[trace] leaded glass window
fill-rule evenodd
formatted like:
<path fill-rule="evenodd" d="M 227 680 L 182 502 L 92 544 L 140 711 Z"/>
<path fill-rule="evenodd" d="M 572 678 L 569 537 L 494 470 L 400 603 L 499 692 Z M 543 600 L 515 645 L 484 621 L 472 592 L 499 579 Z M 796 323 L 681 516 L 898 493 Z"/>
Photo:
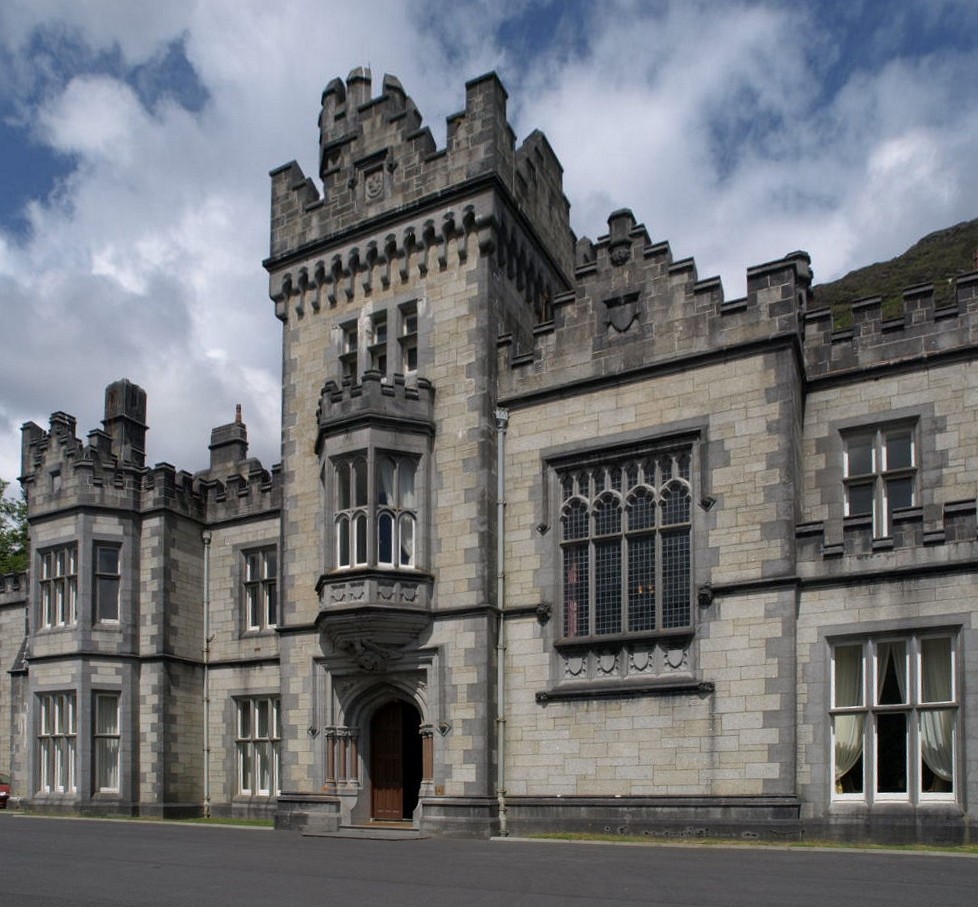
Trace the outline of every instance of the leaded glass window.
<path fill-rule="evenodd" d="M 558 470 L 557 478 L 562 497 L 560 510 L 561 586 L 564 638 L 680 630 L 691 627 L 691 450 L 684 448 L 637 456 L 631 456 Z"/>

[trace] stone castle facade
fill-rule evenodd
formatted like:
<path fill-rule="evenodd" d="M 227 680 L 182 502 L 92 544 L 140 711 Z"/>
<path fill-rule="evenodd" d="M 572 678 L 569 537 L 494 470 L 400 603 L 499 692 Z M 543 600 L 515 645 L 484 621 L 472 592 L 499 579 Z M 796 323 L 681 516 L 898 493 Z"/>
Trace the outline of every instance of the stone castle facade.
<path fill-rule="evenodd" d="M 731 300 L 621 210 L 597 242 L 573 237 L 558 158 L 538 131 L 517 148 L 506 114 L 506 93 L 494 74 L 473 80 L 439 150 L 399 82 L 388 75 L 374 98 L 369 71 L 357 70 L 323 92 L 318 183 L 292 162 L 272 172 L 270 295 L 282 327 L 282 463 L 270 469 L 250 457 L 241 418 L 213 430 L 209 468 L 194 475 L 145 460 L 146 393 L 126 380 L 107 388 L 104 426 L 79 440 L 73 417 L 57 411 L 47 428 L 24 426 L 22 480 L 29 496 L 32 572 L 0 586 L 0 765 L 29 809 L 88 813 L 263 815 L 310 834 L 381 822 L 432 833 L 485 835 L 563 829 L 673 835 L 965 840 L 977 815 L 978 637 L 973 599 L 978 563 L 978 272 L 958 278 L 951 306 L 936 307 L 931 286 L 908 289 L 900 318 L 884 319 L 879 298 L 855 303 L 851 326 L 840 330 L 812 294 L 809 256 L 799 251 L 748 270 L 746 298 Z"/>

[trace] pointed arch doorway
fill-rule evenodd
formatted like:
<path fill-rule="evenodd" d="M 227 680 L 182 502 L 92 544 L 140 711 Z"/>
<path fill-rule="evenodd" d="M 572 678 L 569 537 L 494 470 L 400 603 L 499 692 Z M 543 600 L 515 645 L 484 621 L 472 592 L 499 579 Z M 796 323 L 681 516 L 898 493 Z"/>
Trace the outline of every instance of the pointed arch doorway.
<path fill-rule="evenodd" d="M 374 714 L 370 723 L 371 819 L 381 821 L 397 821 L 410 820 L 417 805 L 422 776 L 422 743 L 420 733 L 421 721 L 419 711 L 407 701 L 395 699 L 380 707 Z"/>

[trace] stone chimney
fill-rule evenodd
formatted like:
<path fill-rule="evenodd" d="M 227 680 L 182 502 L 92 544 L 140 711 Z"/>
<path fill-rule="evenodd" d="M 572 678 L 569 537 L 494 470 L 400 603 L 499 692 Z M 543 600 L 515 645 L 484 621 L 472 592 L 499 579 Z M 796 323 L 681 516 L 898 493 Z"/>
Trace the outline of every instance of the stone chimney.
<path fill-rule="evenodd" d="M 111 450 L 118 462 L 140 467 L 145 465 L 146 412 L 147 396 L 144 390 L 126 379 L 122 379 L 111 384 L 106 388 L 103 427 L 111 440 Z"/>
<path fill-rule="evenodd" d="M 214 428 L 211 433 L 210 452 L 210 470 L 227 468 L 246 459 L 248 447 L 247 436 L 247 430 L 242 420 L 241 405 L 237 403 L 234 422 Z"/>

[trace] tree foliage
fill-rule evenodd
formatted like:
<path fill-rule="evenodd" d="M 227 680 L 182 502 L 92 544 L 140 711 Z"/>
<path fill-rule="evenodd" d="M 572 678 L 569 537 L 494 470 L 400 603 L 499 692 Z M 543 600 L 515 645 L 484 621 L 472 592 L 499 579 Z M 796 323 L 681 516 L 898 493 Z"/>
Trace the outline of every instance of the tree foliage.
<path fill-rule="evenodd" d="M 28 565 L 28 549 L 27 502 L 22 493 L 20 500 L 7 497 L 6 493 L 10 483 L 0 478 L 0 574 L 17 573 L 25 571 Z"/>

